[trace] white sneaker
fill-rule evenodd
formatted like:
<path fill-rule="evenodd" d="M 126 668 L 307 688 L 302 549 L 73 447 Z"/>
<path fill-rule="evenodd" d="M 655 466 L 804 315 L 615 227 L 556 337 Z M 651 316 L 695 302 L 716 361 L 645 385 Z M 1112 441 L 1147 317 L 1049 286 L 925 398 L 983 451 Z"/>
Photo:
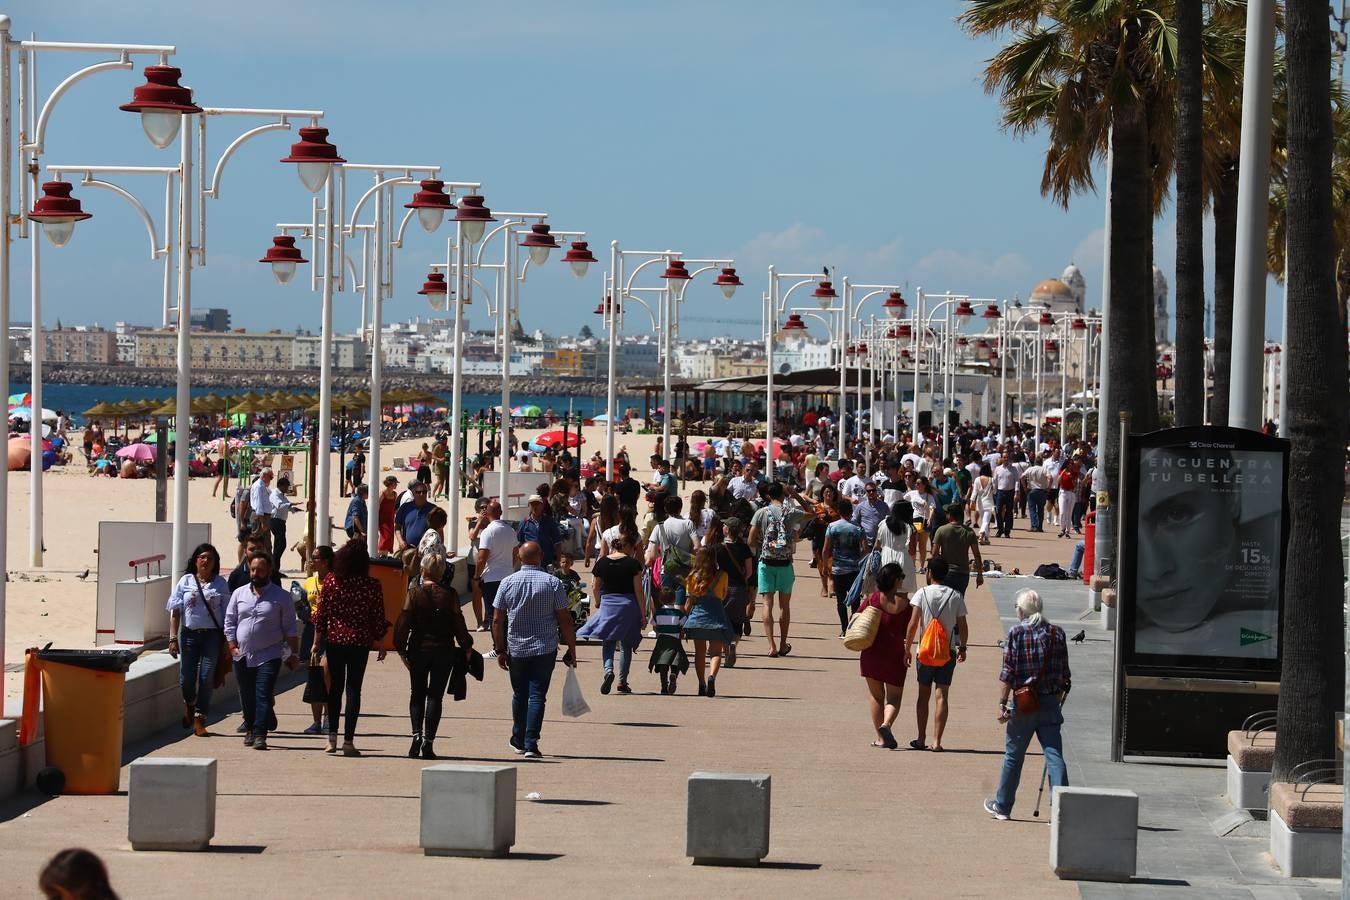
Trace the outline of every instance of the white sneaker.
<path fill-rule="evenodd" d="M 1009 818 L 1008 814 L 1003 812 L 999 809 L 995 800 L 986 797 L 983 803 L 983 809 L 995 819 L 1001 821 L 1007 821 Z"/>
<path fill-rule="evenodd" d="M 652 629 L 647 632 L 646 637 L 655 639 L 657 636 L 656 630 Z"/>

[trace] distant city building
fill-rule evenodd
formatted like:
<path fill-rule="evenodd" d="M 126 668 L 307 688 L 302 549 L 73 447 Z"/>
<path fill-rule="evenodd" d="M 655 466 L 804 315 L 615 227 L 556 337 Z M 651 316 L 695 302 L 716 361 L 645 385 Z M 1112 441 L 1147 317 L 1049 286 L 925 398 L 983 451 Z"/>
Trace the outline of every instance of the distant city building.
<path fill-rule="evenodd" d="M 61 327 L 59 322 L 55 330 L 43 330 L 44 357 L 48 362 L 105 365 L 115 364 L 117 358 L 116 334 L 100 327 Z"/>
<path fill-rule="evenodd" d="M 228 309 L 218 308 L 210 308 L 200 312 L 192 313 L 190 317 L 190 324 L 193 329 L 211 332 L 226 332 L 230 330 L 231 317 Z"/>
<path fill-rule="evenodd" d="M 366 368 L 367 356 L 365 343 L 358 337 L 334 335 L 331 340 L 331 362 L 333 370 L 348 371 Z M 292 368 L 320 370 L 322 357 L 321 348 L 321 337 L 314 335 L 295 335 L 292 340 Z"/>
<path fill-rule="evenodd" d="M 222 333 L 194 332 L 189 335 L 190 359 L 193 367 L 205 370 L 256 370 L 262 372 L 270 370 L 289 370 L 293 368 L 293 343 L 296 336 L 279 332 L 264 333 L 236 331 Z M 176 364 L 177 334 L 175 330 L 157 330 L 140 331 L 135 337 L 136 345 L 135 365 L 144 368 L 173 368 Z"/>

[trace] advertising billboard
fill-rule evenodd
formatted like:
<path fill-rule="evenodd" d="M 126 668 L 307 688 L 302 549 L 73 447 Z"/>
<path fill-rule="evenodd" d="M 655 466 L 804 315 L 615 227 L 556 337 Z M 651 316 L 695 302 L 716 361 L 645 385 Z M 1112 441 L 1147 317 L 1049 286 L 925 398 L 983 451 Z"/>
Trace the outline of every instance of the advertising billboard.
<path fill-rule="evenodd" d="M 1287 520 L 1285 508 L 1288 442 L 1256 432 L 1218 426 L 1168 430 L 1130 437 L 1126 451 L 1127 501 L 1123 535 L 1121 633 L 1126 671 L 1167 670 L 1190 675 L 1210 673 L 1217 677 L 1279 677 L 1282 578 Z"/>

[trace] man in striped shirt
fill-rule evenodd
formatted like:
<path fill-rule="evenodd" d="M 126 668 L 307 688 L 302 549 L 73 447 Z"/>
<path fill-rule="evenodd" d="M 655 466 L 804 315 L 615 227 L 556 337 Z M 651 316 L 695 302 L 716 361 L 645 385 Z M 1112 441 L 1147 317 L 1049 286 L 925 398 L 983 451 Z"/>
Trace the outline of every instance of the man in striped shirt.
<path fill-rule="evenodd" d="M 509 744 L 519 754 L 531 759 L 540 758 L 539 742 L 548 691 L 556 661 L 560 632 L 569 649 L 563 658 L 565 666 L 576 667 L 575 633 L 567 594 L 562 582 L 542 568 L 543 551 L 535 541 L 527 541 L 519 546 L 520 570 L 502 579 L 493 603 L 495 609 L 492 630 L 499 668 L 509 671 L 513 694 L 512 705 L 513 727 Z"/>

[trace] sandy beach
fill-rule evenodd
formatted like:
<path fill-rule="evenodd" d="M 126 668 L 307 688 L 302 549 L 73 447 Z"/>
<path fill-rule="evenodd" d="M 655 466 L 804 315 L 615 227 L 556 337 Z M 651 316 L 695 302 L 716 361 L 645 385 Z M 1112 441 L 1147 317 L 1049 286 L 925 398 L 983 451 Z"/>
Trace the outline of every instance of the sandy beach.
<path fill-rule="evenodd" d="M 82 463 L 48 470 L 43 476 L 45 553 L 41 569 L 29 566 L 29 472 L 10 472 L 7 603 L 5 641 L 7 668 L 22 663 L 24 649 L 50 643 L 59 648 L 93 647 L 98 563 L 98 526 L 100 521 L 154 521 L 155 487 L 152 479 L 128 480 L 88 476 Z M 227 563 L 234 559 L 234 522 L 228 511 L 228 498 L 211 497 L 214 478 L 193 478 L 189 486 L 191 521 L 211 524 L 213 539 Z M 648 460 L 659 435 L 618 434 L 615 450 L 626 448 L 637 467 L 635 476 L 644 481 L 651 479 Z M 381 445 L 382 469 L 387 471 L 392 458 L 415 456 L 423 439 Z M 331 515 L 339 527 L 348 501 L 339 496 L 340 467 L 335 453 L 332 466 Z M 604 427 L 586 428 L 583 449 L 587 455 L 604 447 Z M 6 678 L 6 698 L 19 696 L 21 678 Z M 545 429 L 517 429 L 517 437 L 531 440 Z M 293 572 L 298 558 L 289 552 L 283 564 L 287 573 Z M 304 530 L 298 521 L 290 526 L 292 544 Z M 169 516 L 172 520 L 173 490 L 169 485 Z M 403 482 L 412 477 L 412 472 L 395 472 Z M 472 501 L 462 502 L 461 511 L 472 512 Z M 346 540 L 339 528 L 334 530 L 334 540 Z M 492 492 L 495 482 L 489 476 L 487 487 Z M 174 560 L 172 569 L 180 569 L 183 562 Z M 87 580 L 79 577 L 89 569 Z"/>

